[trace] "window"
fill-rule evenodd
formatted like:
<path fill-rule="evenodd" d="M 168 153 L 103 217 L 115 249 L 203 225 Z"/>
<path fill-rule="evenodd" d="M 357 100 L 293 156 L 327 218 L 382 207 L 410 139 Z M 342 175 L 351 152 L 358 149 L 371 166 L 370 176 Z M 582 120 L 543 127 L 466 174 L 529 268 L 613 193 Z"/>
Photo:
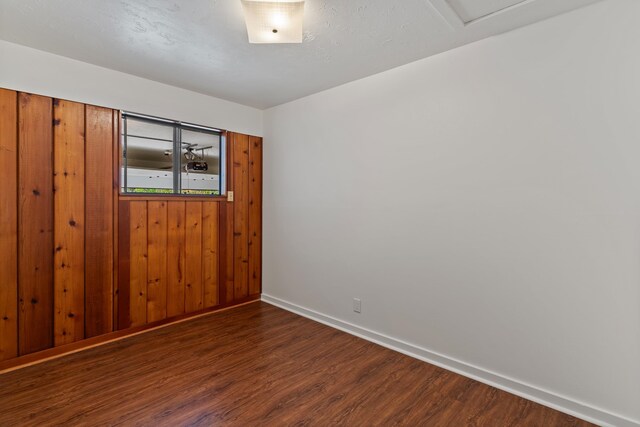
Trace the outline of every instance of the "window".
<path fill-rule="evenodd" d="M 211 128 L 129 113 L 123 113 L 122 133 L 123 153 L 121 177 L 121 189 L 123 193 L 141 194 L 224 195 L 224 139 L 221 131 Z"/>

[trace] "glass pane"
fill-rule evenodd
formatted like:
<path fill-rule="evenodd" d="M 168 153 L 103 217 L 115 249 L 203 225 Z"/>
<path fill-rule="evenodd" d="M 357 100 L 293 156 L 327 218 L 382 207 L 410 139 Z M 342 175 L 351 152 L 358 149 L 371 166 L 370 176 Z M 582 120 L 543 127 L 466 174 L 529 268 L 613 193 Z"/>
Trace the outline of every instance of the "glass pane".
<path fill-rule="evenodd" d="M 173 193 L 173 126 L 136 119 L 131 117 L 125 118 L 126 124 L 122 130 L 126 130 L 125 147 L 125 158 L 126 174 L 122 181 L 127 193 Z"/>
<path fill-rule="evenodd" d="M 181 190 L 182 194 L 197 194 L 216 195 L 220 194 L 220 136 L 211 132 L 182 129 L 182 134 L 181 145 L 182 149 L 181 158 Z"/>

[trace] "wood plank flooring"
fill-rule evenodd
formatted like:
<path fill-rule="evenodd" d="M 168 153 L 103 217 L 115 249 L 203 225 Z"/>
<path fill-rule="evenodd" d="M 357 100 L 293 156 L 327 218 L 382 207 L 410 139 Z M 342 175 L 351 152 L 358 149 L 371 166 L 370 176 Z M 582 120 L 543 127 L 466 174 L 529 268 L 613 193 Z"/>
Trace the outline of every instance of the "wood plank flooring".
<path fill-rule="evenodd" d="M 169 426 L 216 425 L 232 426 L 281 425 L 325 425 L 494 426 L 588 426 L 586 422 L 368 342 L 261 302 L 227 310 L 0 375 L 0 426 L 27 425 L 165 425 Z"/>

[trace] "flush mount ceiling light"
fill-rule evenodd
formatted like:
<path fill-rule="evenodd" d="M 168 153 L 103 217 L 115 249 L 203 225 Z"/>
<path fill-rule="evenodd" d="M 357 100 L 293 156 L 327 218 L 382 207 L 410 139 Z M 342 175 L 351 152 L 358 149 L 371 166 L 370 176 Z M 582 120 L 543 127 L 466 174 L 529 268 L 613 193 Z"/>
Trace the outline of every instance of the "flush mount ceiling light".
<path fill-rule="evenodd" d="M 302 43 L 302 30 L 304 6 L 304 1 L 296 0 L 273 0 L 269 1 L 261 0 L 242 0 L 243 7 L 249 40 L 250 43 Z"/>

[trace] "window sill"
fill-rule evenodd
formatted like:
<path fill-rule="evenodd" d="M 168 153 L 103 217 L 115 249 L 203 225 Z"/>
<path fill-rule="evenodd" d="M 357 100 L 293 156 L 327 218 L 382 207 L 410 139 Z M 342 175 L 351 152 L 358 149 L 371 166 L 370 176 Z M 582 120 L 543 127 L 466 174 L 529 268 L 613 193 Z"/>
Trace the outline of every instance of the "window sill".
<path fill-rule="evenodd" d="M 227 196 L 225 195 L 208 196 L 204 195 L 191 195 L 169 194 L 164 195 L 160 194 L 135 194 L 119 193 L 119 200 L 124 201 L 193 201 L 216 202 L 222 202 L 227 201 Z"/>

